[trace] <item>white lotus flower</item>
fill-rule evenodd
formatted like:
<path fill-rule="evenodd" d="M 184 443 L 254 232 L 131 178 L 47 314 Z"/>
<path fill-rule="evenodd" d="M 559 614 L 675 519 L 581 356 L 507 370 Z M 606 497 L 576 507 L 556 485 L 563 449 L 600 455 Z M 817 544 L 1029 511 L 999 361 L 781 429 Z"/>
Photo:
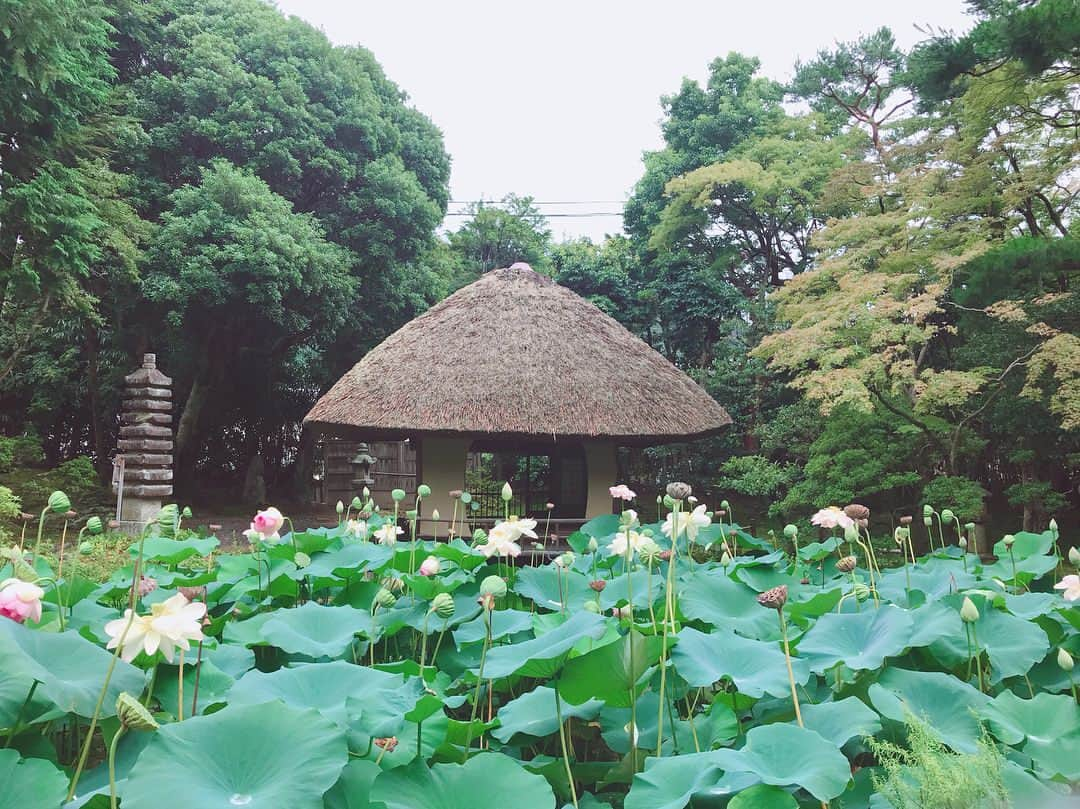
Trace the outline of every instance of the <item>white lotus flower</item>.
<path fill-rule="evenodd" d="M 190 640 L 201 641 L 204 637 L 200 625 L 206 613 L 206 604 L 202 602 L 191 602 L 182 594 L 178 593 L 168 599 L 151 606 L 151 614 L 146 616 L 132 615 L 130 609 L 125 610 L 124 617 L 106 623 L 104 630 L 111 637 L 106 649 L 121 648 L 121 657 L 129 663 L 137 656 L 140 650 L 151 656 L 160 650 L 168 662 L 172 664 L 176 647 L 186 650 L 190 649 Z"/>
<path fill-rule="evenodd" d="M 404 530 L 399 526 L 388 522 L 374 532 L 374 536 L 378 543 L 388 546 L 393 546 L 397 540 L 397 536 L 403 534 Z"/>
<path fill-rule="evenodd" d="M 522 536 L 526 536 L 534 539 L 538 539 L 535 529 L 538 522 L 534 519 L 520 519 L 516 516 L 512 515 L 502 524 L 508 524 L 511 529 L 516 532 L 514 539 L 515 541 Z"/>
<path fill-rule="evenodd" d="M 1067 575 L 1062 578 L 1061 581 L 1054 585 L 1055 589 L 1063 590 L 1063 598 L 1067 601 L 1075 601 L 1080 599 L 1080 576 L 1076 575 Z"/>
<path fill-rule="evenodd" d="M 638 553 L 648 540 L 648 537 L 632 529 L 619 531 L 608 546 L 609 552 L 612 556 L 618 556 L 622 557 L 626 556 L 628 547 L 632 549 L 632 553 Z"/>
<path fill-rule="evenodd" d="M 485 544 L 481 545 L 479 549 L 488 558 L 494 555 L 517 557 L 521 552 L 521 546 L 515 541 L 521 536 L 521 532 L 507 520 L 495 525 L 488 534 Z"/>
<path fill-rule="evenodd" d="M 821 509 L 811 517 L 811 523 L 816 526 L 823 527 L 829 529 L 838 528 L 845 529 L 854 525 L 854 520 L 846 514 L 843 510 L 836 506 L 829 506 L 829 507 Z"/>
<path fill-rule="evenodd" d="M 368 526 L 367 521 L 357 520 L 348 520 L 345 526 L 345 532 L 350 535 L 355 537 L 362 538 L 366 537 Z"/>
<path fill-rule="evenodd" d="M 667 536 L 673 539 L 684 532 L 690 542 L 694 542 L 701 528 L 711 524 L 711 519 L 706 513 L 706 504 L 700 504 L 694 508 L 692 512 L 678 511 L 669 513 L 662 527 L 662 532 Z"/>

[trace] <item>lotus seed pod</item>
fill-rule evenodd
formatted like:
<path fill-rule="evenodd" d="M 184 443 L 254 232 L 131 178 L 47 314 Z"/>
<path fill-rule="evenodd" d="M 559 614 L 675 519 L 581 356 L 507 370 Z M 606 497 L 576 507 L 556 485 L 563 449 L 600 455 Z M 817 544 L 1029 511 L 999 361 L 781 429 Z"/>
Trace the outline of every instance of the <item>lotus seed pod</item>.
<path fill-rule="evenodd" d="M 1063 647 L 1058 649 L 1057 658 L 1057 663 L 1061 669 L 1067 672 L 1071 672 L 1074 667 L 1074 659 L 1070 653 Z"/>
<path fill-rule="evenodd" d="M 86 530 L 93 535 L 99 535 L 103 533 L 104 527 L 100 517 L 92 516 L 86 521 Z"/>
<path fill-rule="evenodd" d="M 941 511 L 940 516 L 942 522 L 946 524 L 950 524 L 954 521 L 955 516 L 951 509 L 946 508 Z"/>
<path fill-rule="evenodd" d="M 360 497 L 354 496 L 351 502 L 351 508 L 359 510 L 362 509 L 364 504 Z"/>
<path fill-rule="evenodd" d="M 933 507 L 927 504 L 923 508 L 923 516 L 928 518 L 932 516 L 934 512 Z"/>
<path fill-rule="evenodd" d="M 853 586 L 852 591 L 859 602 L 865 601 L 869 597 L 871 592 L 869 587 L 864 582 L 858 582 Z"/>
<path fill-rule="evenodd" d="M 162 536 L 171 537 L 175 535 L 177 524 L 180 518 L 179 510 L 176 504 L 167 504 L 161 508 L 156 517 L 154 522 L 159 526 Z"/>
<path fill-rule="evenodd" d="M 973 623 L 979 620 L 980 615 L 978 609 L 969 597 L 965 596 L 960 611 L 960 616 L 965 623 Z"/>
<path fill-rule="evenodd" d="M 1015 541 L 1015 536 L 1011 534 L 1007 534 L 1003 536 L 1002 541 L 1005 547 L 1008 549 L 1012 547 Z"/>
<path fill-rule="evenodd" d="M 513 496 L 513 492 L 511 486 L 509 482 L 504 482 L 501 491 L 501 499 L 506 502 L 509 502 Z"/>
<path fill-rule="evenodd" d="M 841 558 L 837 563 L 836 566 L 838 570 L 844 573 L 849 573 L 856 569 L 857 564 L 857 560 L 855 556 L 850 555 Z"/>
<path fill-rule="evenodd" d="M 662 498 L 659 499 L 663 506 L 669 509 L 673 508 L 676 502 L 676 500 L 665 494 Z"/>
<path fill-rule="evenodd" d="M 84 556 L 92 554 L 94 550 L 94 545 L 91 541 L 87 540 L 80 543 L 79 548 L 79 553 Z"/>
<path fill-rule="evenodd" d="M 385 609 L 393 606 L 396 602 L 396 598 L 391 591 L 384 587 L 382 587 L 376 592 L 373 602 L 373 607 L 377 606 Z"/>
<path fill-rule="evenodd" d="M 798 527 L 790 523 L 784 526 L 783 532 L 784 536 L 789 539 L 794 539 L 798 534 Z"/>
<path fill-rule="evenodd" d="M 414 509 L 408 509 L 405 513 L 406 518 L 410 520 L 415 520 L 418 516 L 418 512 Z"/>
<path fill-rule="evenodd" d="M 185 506 L 181 512 L 181 516 L 185 519 L 190 519 L 194 516 L 190 506 Z"/>
<path fill-rule="evenodd" d="M 667 485 L 666 490 L 667 495 L 674 500 L 683 500 L 692 494 L 692 486 L 683 482 L 672 482 Z"/>
<path fill-rule="evenodd" d="M 656 542 L 650 539 L 648 539 L 640 545 L 638 551 L 640 559 L 647 564 L 651 565 L 658 562 L 662 550 Z"/>
<path fill-rule="evenodd" d="M 438 594 L 432 599 L 430 611 L 435 614 L 440 618 L 447 620 L 453 616 L 455 612 L 455 604 L 452 596 L 448 593 L 443 592 Z"/>
<path fill-rule="evenodd" d="M 779 585 L 762 593 L 757 596 L 757 601 L 761 606 L 772 609 L 781 610 L 787 601 L 788 593 L 787 585 Z"/>
<path fill-rule="evenodd" d="M 297 551 L 294 555 L 293 559 L 294 563 L 299 570 L 305 568 L 311 564 L 311 557 L 303 551 Z"/>
<path fill-rule="evenodd" d="M 923 516 L 923 522 L 924 526 L 928 527 L 932 527 L 933 521 L 931 516 Z"/>
<path fill-rule="evenodd" d="M 894 541 L 898 546 L 903 545 L 906 540 L 905 534 L 906 530 L 903 526 L 897 526 L 894 530 Z"/>
<path fill-rule="evenodd" d="M 460 496 L 461 503 L 468 505 L 472 502 L 472 498 L 471 494 L 467 491 L 463 491 Z"/>
<path fill-rule="evenodd" d="M 587 547 L 590 553 L 595 553 L 598 549 L 598 543 L 595 537 L 590 537 Z"/>
<path fill-rule="evenodd" d="M 340 500 L 336 502 L 335 510 L 338 515 L 344 514 L 345 509 L 345 504 Z"/>
<path fill-rule="evenodd" d="M 142 731 L 152 731 L 158 729 L 159 725 L 151 713 L 133 696 L 126 692 L 122 692 L 117 699 L 116 706 L 116 713 L 123 727 L 131 730 Z"/>
<path fill-rule="evenodd" d="M 399 488 L 396 488 L 391 491 L 391 496 L 392 500 L 396 502 L 400 502 L 404 499 L 406 494 L 404 490 Z"/>
<path fill-rule="evenodd" d="M 976 526 L 974 522 L 968 522 L 964 524 L 964 529 L 969 532 L 975 531 Z"/>
<path fill-rule="evenodd" d="M 71 503 L 67 494 L 60 490 L 56 490 L 48 497 L 48 508 L 53 512 L 57 514 L 63 514 L 71 509 Z"/>
<path fill-rule="evenodd" d="M 596 614 L 600 614 L 600 607 L 595 601 L 590 599 L 585 601 L 583 605 L 583 610 Z"/>
<path fill-rule="evenodd" d="M 844 507 L 843 511 L 849 518 L 856 521 L 867 520 L 870 515 L 870 509 L 866 506 L 861 504 L 853 503 Z"/>
<path fill-rule="evenodd" d="M 730 511 L 731 507 L 729 502 L 726 499 L 721 501 L 720 508 L 725 512 Z"/>
<path fill-rule="evenodd" d="M 419 497 L 424 498 L 430 496 L 432 491 L 429 485 L 424 484 L 420 484 L 417 489 L 417 493 Z"/>
<path fill-rule="evenodd" d="M 848 525 L 844 529 L 844 536 L 846 541 L 851 542 L 856 542 L 859 538 L 859 533 L 857 525 L 853 523 Z"/>
<path fill-rule="evenodd" d="M 732 562 L 732 558 L 726 549 L 722 553 L 720 560 L 720 564 L 725 567 Z"/>
<path fill-rule="evenodd" d="M 567 568 L 572 566 L 576 558 L 575 553 L 568 551 L 559 556 L 555 561 L 560 567 Z"/>
<path fill-rule="evenodd" d="M 471 501 L 470 505 L 470 509 L 475 512 L 480 510 L 480 503 L 477 501 Z"/>
<path fill-rule="evenodd" d="M 904 515 L 899 518 L 900 525 L 905 526 L 909 526 L 913 521 L 913 517 L 910 515 Z"/>
<path fill-rule="evenodd" d="M 489 575 L 481 583 L 480 590 L 481 596 L 491 596 L 497 598 L 505 596 L 507 592 L 507 584 L 500 576 L 494 575 Z"/>
<path fill-rule="evenodd" d="M 958 539 L 958 544 L 961 549 L 965 551 L 968 546 L 968 541 L 966 537 L 962 536 Z"/>
<path fill-rule="evenodd" d="M 1080 551 L 1075 547 L 1070 547 L 1068 554 L 1068 557 L 1071 563 L 1076 567 L 1080 567 Z"/>

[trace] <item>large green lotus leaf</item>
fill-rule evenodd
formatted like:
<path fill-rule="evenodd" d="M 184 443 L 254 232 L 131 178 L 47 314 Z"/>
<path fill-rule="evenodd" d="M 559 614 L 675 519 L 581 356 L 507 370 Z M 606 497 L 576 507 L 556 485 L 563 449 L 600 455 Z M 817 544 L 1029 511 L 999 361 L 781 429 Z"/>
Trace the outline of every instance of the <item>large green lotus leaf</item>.
<path fill-rule="evenodd" d="M 1005 760 L 1002 773 L 1004 784 L 1008 792 L 1012 807 L 1028 809 L 1067 809 L 1075 804 L 1069 802 L 1070 789 L 1068 785 L 1038 779 L 1012 760 Z"/>
<path fill-rule="evenodd" d="M 580 531 L 590 537 L 592 537 L 602 544 L 601 540 L 604 540 L 618 531 L 620 527 L 620 516 L 616 514 L 604 514 L 590 520 L 581 526 Z"/>
<path fill-rule="evenodd" d="M 692 628 L 685 628 L 678 633 L 678 643 L 673 649 L 671 658 L 677 671 L 691 686 L 706 687 L 725 677 L 730 678 L 741 693 L 757 698 L 767 693 L 780 698 L 791 695 L 784 654 L 779 644 L 744 638 L 728 630 L 719 629 L 709 635 Z M 793 657 L 792 666 L 797 684 L 804 684 L 811 675 L 806 661 Z"/>
<path fill-rule="evenodd" d="M 909 575 L 911 590 L 921 591 L 926 597 L 926 601 L 933 601 L 974 585 L 976 581 L 975 576 L 964 571 L 960 563 L 937 559 L 920 562 L 919 566 L 907 568 L 907 577 L 903 567 L 897 568 L 884 572 L 877 582 L 877 590 L 881 597 L 897 604 L 907 604 L 906 588 Z"/>
<path fill-rule="evenodd" d="M 909 646 L 913 623 L 910 613 L 892 605 L 884 605 L 877 609 L 868 609 L 862 612 L 842 614 L 832 613 L 823 615 L 804 635 L 798 643 L 799 656 L 806 659 L 812 671 L 820 674 L 841 662 L 854 671 L 880 668 L 886 658 L 899 655 Z"/>
<path fill-rule="evenodd" d="M 819 561 L 835 551 L 839 543 L 839 539 L 835 537 L 831 537 L 822 542 L 814 542 L 805 544 L 799 548 L 798 557 L 803 560 L 812 561 Z"/>
<path fill-rule="evenodd" d="M 728 809 L 798 809 L 798 802 L 789 792 L 778 787 L 764 784 L 758 784 L 740 792 L 729 802 Z"/>
<path fill-rule="evenodd" d="M 178 809 L 244 806 L 254 809 L 323 809 L 323 794 L 335 783 L 349 758 L 342 730 L 313 710 L 297 710 L 277 701 L 258 705 L 230 706 L 212 715 L 195 717 L 160 728 L 132 769 L 121 795 L 124 809 Z"/>
<path fill-rule="evenodd" d="M 1007 610 L 1014 615 L 1027 620 L 1031 620 L 1041 616 L 1050 614 L 1061 605 L 1060 598 L 1052 593 L 1032 593 L 1028 592 L 1020 594 L 1006 594 L 1001 598 Z"/>
<path fill-rule="evenodd" d="M 113 656 L 75 631 L 56 633 L 33 630 L 5 618 L 0 625 L 0 727 L 12 727 L 35 679 L 40 682 L 24 718 L 41 721 L 72 713 L 85 717 L 92 715 Z M 103 706 L 102 716 L 113 716 L 116 698 L 124 691 L 137 694 L 142 691 L 145 679 L 142 671 L 122 660 L 117 660 Z"/>
<path fill-rule="evenodd" d="M 1055 542 L 1051 531 L 1046 531 L 1039 534 L 1021 531 L 1014 535 L 1014 540 L 1011 550 L 1014 557 L 1019 561 L 1034 556 L 1042 556 L 1049 553 Z M 1003 539 L 996 542 L 991 552 L 1001 560 L 1009 561 L 1010 551 Z"/>
<path fill-rule="evenodd" d="M 324 809 L 373 809 L 369 799 L 370 791 L 374 781 L 383 770 L 372 761 L 352 758 L 342 771 L 338 781 L 324 796 Z"/>
<path fill-rule="evenodd" d="M 338 657 L 347 652 L 356 634 L 368 635 L 371 630 L 371 616 L 364 611 L 348 606 L 324 606 L 312 600 L 297 608 L 276 610 L 262 626 L 262 636 L 266 642 L 288 653 L 302 654 L 312 657 Z"/>
<path fill-rule="evenodd" d="M 995 608 L 983 599 L 972 597 L 980 612 L 979 620 L 972 624 L 979 648 L 986 651 L 991 665 L 990 682 L 995 683 L 1009 677 L 1023 675 L 1046 656 L 1049 646 L 1049 640 L 1044 630 L 1036 624 Z M 947 666 L 953 666 L 968 659 L 966 638 L 962 632 L 957 635 L 944 637 L 929 646 L 932 653 Z M 951 600 L 959 610 L 959 596 Z"/>
<path fill-rule="evenodd" d="M 310 565 L 298 571 L 298 575 L 320 578 L 347 578 L 357 575 L 365 570 L 377 570 L 383 567 L 393 555 L 391 549 L 377 544 L 364 542 L 347 545 L 341 549 L 318 554 L 314 557 Z"/>
<path fill-rule="evenodd" d="M 802 705 L 801 711 L 805 727 L 816 732 L 840 748 L 853 738 L 875 735 L 881 729 L 880 716 L 856 697 L 848 697 L 838 701 Z"/>
<path fill-rule="evenodd" d="M 495 647 L 489 651 L 484 670 L 484 679 L 496 679 L 514 674 L 531 677 L 543 678 L 552 676 L 561 666 L 566 657 L 574 646 L 585 640 L 595 640 L 605 633 L 606 623 L 600 616 L 586 611 L 582 611 L 574 614 L 560 626 L 534 639 L 511 645 Z"/>
<path fill-rule="evenodd" d="M 498 711 L 499 726 L 492 731 L 492 736 L 506 744 L 512 737 L 518 734 L 541 738 L 557 732 L 555 689 L 547 686 L 540 686 L 504 705 Z M 562 710 L 564 720 L 570 717 L 587 720 L 595 719 L 603 706 L 603 701 L 594 699 L 576 706 L 563 701 Z"/>
<path fill-rule="evenodd" d="M 244 646 L 222 643 L 218 643 L 216 647 L 204 648 L 203 659 L 213 663 L 217 668 L 234 679 L 239 679 L 242 675 L 255 666 L 255 656 L 252 650 Z"/>
<path fill-rule="evenodd" d="M 142 544 L 142 556 L 145 561 L 160 561 L 169 564 L 175 564 L 192 556 L 206 557 L 220 545 L 219 540 L 215 537 L 179 540 L 158 536 L 148 536 Z M 130 547 L 130 552 L 133 557 L 139 553 L 139 544 L 135 543 Z"/>
<path fill-rule="evenodd" d="M 342 727 L 352 724 L 361 726 L 364 731 L 376 737 L 395 735 L 401 725 L 405 714 L 413 709 L 425 690 L 422 681 L 341 661 L 327 663 L 305 664 L 268 673 L 253 670 L 244 675 L 233 687 L 229 694 L 230 705 L 260 704 L 278 698 L 291 707 L 315 709 L 330 721 Z"/>
<path fill-rule="evenodd" d="M 634 606 L 644 611 L 648 609 L 650 598 L 654 604 L 663 598 L 666 587 L 665 579 L 654 570 L 651 575 L 647 569 L 639 569 L 630 574 Z M 609 579 L 599 598 L 602 611 L 608 612 L 619 603 L 629 603 L 628 577 L 625 573 Z"/>
<path fill-rule="evenodd" d="M 1080 780 L 1080 706 L 1069 696 L 1040 693 L 1031 699 L 1025 699 L 1005 690 L 983 709 L 982 716 L 988 720 L 992 732 L 1001 740 L 1020 749 L 1034 760 L 1038 768 L 1050 777 L 1059 776 L 1071 781 Z"/>
<path fill-rule="evenodd" d="M 931 601 L 916 609 L 909 612 L 914 622 L 909 645 L 914 648 L 927 646 L 943 638 L 963 637 L 963 624 L 959 616 L 958 611 L 939 601 Z"/>
<path fill-rule="evenodd" d="M 197 711 L 203 713 L 211 706 L 223 703 L 236 679 L 218 669 L 213 663 L 205 659 L 198 666 L 190 664 L 185 665 L 183 677 L 184 681 L 184 717 L 190 716 L 195 684 L 198 681 L 198 696 Z M 154 695 L 165 710 L 175 716 L 179 715 L 179 698 L 178 667 L 159 663 L 159 668 L 154 683 Z"/>
<path fill-rule="evenodd" d="M 966 753 L 975 752 L 982 732 L 976 714 L 987 706 L 989 698 L 971 686 L 950 675 L 939 672 L 923 672 L 887 667 L 869 689 L 869 697 L 874 708 L 885 717 L 898 722 L 906 721 L 906 711 L 927 722 L 932 732 L 946 744 L 955 750 Z"/>
<path fill-rule="evenodd" d="M 499 640 L 506 636 L 532 630 L 533 626 L 531 613 L 523 610 L 507 610 L 495 610 L 490 613 L 493 640 Z M 455 643 L 459 645 L 483 641 L 486 633 L 487 618 L 482 614 L 475 619 L 467 623 L 462 624 L 454 631 L 453 636 Z"/>
<path fill-rule="evenodd" d="M 569 607 L 576 610 L 586 601 L 595 599 L 595 594 L 588 586 L 588 577 L 576 571 L 562 571 L 554 565 L 539 567 L 525 567 L 518 572 L 513 588 L 518 594 L 533 601 L 538 609 L 559 611 L 563 602 Z"/>
<path fill-rule="evenodd" d="M 744 635 L 761 639 L 778 637 L 779 627 L 775 612 L 763 609 L 756 599 L 758 593 L 746 585 L 731 579 L 720 570 L 692 576 L 679 591 L 679 609 L 688 619 L 699 620 L 714 626 L 735 630 Z"/>
<path fill-rule="evenodd" d="M 49 761 L 33 758 L 23 760 L 16 750 L 0 748 L 0 809 L 51 809 L 63 803 L 67 789 L 67 777 Z"/>
<path fill-rule="evenodd" d="M 691 805 L 711 806 L 720 805 L 720 801 L 758 783 L 760 779 L 754 775 L 742 772 L 725 773 L 717 758 L 722 751 L 708 752 L 646 759 L 644 772 L 633 775 L 633 782 L 624 804 L 624 809 L 684 809 Z"/>
<path fill-rule="evenodd" d="M 555 798 L 550 785 L 545 778 L 527 771 L 516 761 L 500 753 L 480 753 L 463 764 L 437 764 L 429 769 L 423 761 L 415 761 L 408 766 L 386 771 L 376 779 L 370 793 L 372 801 L 380 801 L 389 809 L 505 809 L 509 806 L 519 809 L 555 809 Z"/>
<path fill-rule="evenodd" d="M 263 626 L 276 614 L 272 612 L 261 612 L 242 620 L 226 622 L 223 632 L 223 638 L 226 643 L 247 647 L 258 645 L 264 645 L 268 643 L 263 634 Z"/>
<path fill-rule="evenodd" d="M 1055 568 L 1057 561 L 1055 557 L 1050 555 L 1034 555 L 1026 558 L 1016 560 L 1016 578 L 1022 584 L 1027 584 L 1034 580 L 1043 576 Z M 1013 561 L 1006 555 L 993 564 L 983 568 L 982 573 L 985 579 L 996 579 L 1011 582 L 1013 577 Z"/>
<path fill-rule="evenodd" d="M 575 704 L 583 704 L 593 699 L 599 699 L 611 706 L 624 706 L 629 707 L 639 692 L 639 683 L 642 677 L 659 659 L 664 643 L 663 639 L 655 636 L 646 637 L 635 631 L 631 631 L 619 639 L 568 661 L 558 685 L 560 695 L 568 702 Z"/>
<path fill-rule="evenodd" d="M 755 727 L 748 732 L 745 745 L 739 750 L 724 749 L 716 751 L 718 764 L 726 770 L 753 773 L 764 783 L 778 786 L 800 786 L 821 801 L 828 801 L 844 792 L 851 775 L 850 764 L 834 745 L 815 732 L 798 726 L 780 723 Z"/>

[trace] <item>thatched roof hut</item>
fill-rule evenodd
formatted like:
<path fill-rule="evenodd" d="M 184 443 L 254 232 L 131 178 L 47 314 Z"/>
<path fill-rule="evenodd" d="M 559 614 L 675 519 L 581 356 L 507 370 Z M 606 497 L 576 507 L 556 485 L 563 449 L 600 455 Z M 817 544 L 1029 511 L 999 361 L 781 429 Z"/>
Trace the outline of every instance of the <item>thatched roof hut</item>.
<path fill-rule="evenodd" d="M 485 446 L 530 448 L 546 445 L 557 455 L 584 456 L 589 483 L 588 514 L 611 510 L 611 501 L 593 503 L 593 494 L 614 483 L 614 448 L 619 445 L 650 445 L 701 438 L 715 433 L 731 422 L 725 410 L 691 379 L 592 303 L 520 263 L 510 268 L 491 271 L 399 329 L 357 363 L 313 407 L 304 422 L 318 431 L 368 439 L 409 438 L 422 442 L 420 479 L 433 487 L 448 480 L 463 488 L 465 452 L 478 441 Z M 454 456 L 452 473 L 435 475 L 433 450 L 448 462 Z"/>

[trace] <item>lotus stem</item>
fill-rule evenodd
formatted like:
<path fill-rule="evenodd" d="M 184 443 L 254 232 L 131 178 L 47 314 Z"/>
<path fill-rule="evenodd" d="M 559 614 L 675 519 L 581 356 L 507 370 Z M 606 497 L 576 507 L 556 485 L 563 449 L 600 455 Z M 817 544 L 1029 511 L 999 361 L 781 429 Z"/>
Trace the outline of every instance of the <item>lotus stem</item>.
<path fill-rule="evenodd" d="M 108 763 L 110 794 L 110 809 L 117 809 L 117 797 L 115 767 L 115 761 L 118 743 L 126 729 L 122 723 L 114 735 L 109 747 L 108 754 Z"/>
<path fill-rule="evenodd" d="M 477 683 L 474 695 L 469 725 L 467 732 L 463 763 L 468 760 L 469 751 L 471 744 L 474 724 L 479 704 L 480 692 L 483 681 L 483 672 L 487 653 L 491 644 L 492 635 L 491 612 L 485 604 L 484 608 L 485 624 L 485 638 L 477 675 Z"/>
<path fill-rule="evenodd" d="M 570 763 L 567 745 L 566 733 L 561 710 L 561 701 L 558 689 L 558 684 L 556 681 L 555 690 L 556 716 L 559 727 L 559 733 L 561 750 L 566 774 L 571 795 L 573 806 L 578 809 L 578 799 L 575 785 Z M 636 726 L 632 730 L 636 730 Z"/>
<path fill-rule="evenodd" d="M 680 509 L 680 500 L 675 500 L 673 506 L 671 549 L 671 557 L 668 561 L 667 586 L 665 594 L 665 611 L 660 662 L 660 678 L 657 739 L 656 751 L 657 757 L 662 757 L 663 721 L 663 716 L 666 682 L 666 663 L 669 628 L 674 632 L 674 574 L 678 557 L 677 542 L 680 525 L 679 515 Z"/>
<path fill-rule="evenodd" d="M 180 648 L 179 653 L 178 680 L 178 709 L 177 722 L 183 721 L 184 717 L 183 704 L 183 699 L 184 683 L 183 679 L 184 669 L 184 650 Z"/>
<path fill-rule="evenodd" d="M 785 618 L 782 607 L 777 610 L 781 631 L 784 648 L 785 659 L 791 692 L 792 700 L 797 722 L 800 727 L 805 727 L 803 722 L 791 660 L 791 657 Z"/>
<path fill-rule="evenodd" d="M 19 710 L 16 716 L 16 720 L 5 740 L 3 748 L 8 748 L 13 738 L 21 731 L 23 716 L 30 703 L 37 688 L 41 681 L 34 679 L 26 697 Z"/>
<path fill-rule="evenodd" d="M 427 645 L 428 635 L 428 622 L 430 615 L 430 609 L 425 615 L 422 632 L 423 634 L 419 663 L 421 678 L 423 678 L 423 670 L 425 665 Z"/>
<path fill-rule="evenodd" d="M 42 539 L 44 521 L 49 509 L 47 505 L 42 511 L 39 520 L 37 535 L 31 561 L 31 565 L 35 565 L 37 560 Z"/>

